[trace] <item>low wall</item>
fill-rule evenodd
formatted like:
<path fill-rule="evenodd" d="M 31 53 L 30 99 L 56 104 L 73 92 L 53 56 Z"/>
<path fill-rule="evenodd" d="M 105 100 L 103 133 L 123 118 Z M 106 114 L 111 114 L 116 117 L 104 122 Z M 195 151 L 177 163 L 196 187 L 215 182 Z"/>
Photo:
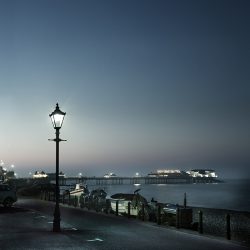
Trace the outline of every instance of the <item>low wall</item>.
<path fill-rule="evenodd" d="M 198 224 L 199 220 L 199 211 L 202 211 L 203 217 L 203 230 L 204 234 L 214 235 L 224 237 L 226 237 L 227 233 L 227 228 L 226 217 L 228 213 L 230 217 L 231 239 L 233 240 L 240 241 L 249 245 L 250 245 L 250 212 L 244 212 L 231 210 L 219 209 L 208 208 L 196 207 L 192 207 L 193 211 L 193 222 Z"/>
<path fill-rule="evenodd" d="M 199 212 L 202 212 L 202 222 L 203 234 L 217 236 L 224 238 L 228 238 L 227 215 L 230 215 L 230 239 L 240 242 L 245 245 L 250 246 L 250 212 L 244 212 L 231 210 L 196 207 L 186 207 L 192 210 L 191 216 L 190 220 L 190 227 L 186 226 L 182 226 L 181 220 L 179 225 L 177 225 L 177 218 L 175 214 L 170 214 L 169 216 L 161 210 L 156 209 L 146 216 L 146 209 L 145 212 L 145 219 L 143 215 L 143 219 L 157 222 L 159 224 L 171 226 L 174 226 L 178 228 L 190 228 L 188 229 L 201 232 L 199 229 L 200 225 L 199 224 Z M 110 202 L 107 203 L 108 200 L 102 201 L 101 202 L 95 201 L 83 202 L 80 197 L 71 196 L 68 194 L 60 197 L 60 202 L 66 204 L 77 207 L 86 208 L 97 211 L 102 212 L 108 213 L 112 212 L 110 206 Z M 55 199 L 54 192 L 45 191 L 41 193 L 41 198 L 47 200 L 54 201 Z M 113 211 L 113 213 L 118 215 L 118 212 Z M 162 203 L 158 203 L 157 208 Z"/>

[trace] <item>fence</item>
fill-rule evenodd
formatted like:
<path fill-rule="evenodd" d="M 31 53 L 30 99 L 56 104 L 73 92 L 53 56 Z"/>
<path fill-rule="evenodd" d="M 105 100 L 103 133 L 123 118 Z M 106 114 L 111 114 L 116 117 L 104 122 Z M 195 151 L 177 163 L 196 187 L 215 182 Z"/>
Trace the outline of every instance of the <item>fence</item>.
<path fill-rule="evenodd" d="M 138 208 L 137 215 L 134 214 L 131 202 L 127 202 L 126 211 L 121 212 L 119 200 L 117 200 L 115 206 L 111 207 L 111 200 L 107 199 L 90 199 L 89 197 L 75 196 L 68 194 L 60 195 L 60 203 L 69 205 L 70 206 L 79 207 L 83 209 L 94 210 L 97 212 L 102 212 L 108 214 L 113 214 L 117 216 L 121 214 L 129 218 L 136 218 L 145 221 L 151 221 L 160 225 L 165 225 L 179 229 L 180 228 L 185 228 L 196 231 L 201 234 L 214 235 L 226 238 L 226 239 L 240 241 L 247 244 L 250 244 L 250 212 L 241 212 L 226 210 L 205 208 L 187 207 L 178 207 L 175 213 L 168 213 L 163 211 L 164 204 L 160 203 L 155 203 L 155 206 L 149 206 L 146 204 L 141 204 Z M 55 197 L 54 192 L 42 190 L 40 198 L 48 201 L 55 201 Z"/>

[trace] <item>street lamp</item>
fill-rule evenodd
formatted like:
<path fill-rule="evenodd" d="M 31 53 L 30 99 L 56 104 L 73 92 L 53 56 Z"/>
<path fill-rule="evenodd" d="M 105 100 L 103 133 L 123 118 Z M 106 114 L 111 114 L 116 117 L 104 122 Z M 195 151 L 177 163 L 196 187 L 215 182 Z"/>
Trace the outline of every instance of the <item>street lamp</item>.
<path fill-rule="evenodd" d="M 67 114 L 59 109 L 58 103 L 57 102 L 55 110 L 49 115 L 51 119 L 53 126 L 56 131 L 56 139 L 51 140 L 56 142 L 56 188 L 55 192 L 56 196 L 56 201 L 54 213 L 53 228 L 53 232 L 59 232 L 61 231 L 60 226 L 60 218 L 59 199 L 59 153 L 59 142 L 62 141 L 66 141 L 59 138 L 60 131 L 59 133 L 59 131 L 61 128 L 64 120 L 64 116 Z"/>

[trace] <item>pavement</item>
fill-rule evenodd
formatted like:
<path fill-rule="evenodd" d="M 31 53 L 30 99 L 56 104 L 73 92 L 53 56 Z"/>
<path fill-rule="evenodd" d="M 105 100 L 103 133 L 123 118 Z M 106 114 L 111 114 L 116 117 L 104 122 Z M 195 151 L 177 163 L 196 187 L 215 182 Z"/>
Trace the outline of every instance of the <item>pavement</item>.
<path fill-rule="evenodd" d="M 59 233 L 52 232 L 53 220 L 54 203 L 46 201 L 31 199 L 20 199 L 11 210 L 0 207 L 0 249 L 5 250 L 54 249 L 97 249 L 118 250 L 122 249 L 127 250 L 139 249 L 155 250 L 159 249 L 180 250 L 194 250 L 198 249 L 209 250 L 237 250 L 250 249 L 249 247 L 240 245 L 239 243 L 220 238 L 210 237 L 198 234 L 157 225 L 156 223 L 146 222 L 113 215 L 102 214 L 84 209 L 69 207 L 65 205 L 60 206 L 61 216 L 61 227 L 62 231 Z"/>

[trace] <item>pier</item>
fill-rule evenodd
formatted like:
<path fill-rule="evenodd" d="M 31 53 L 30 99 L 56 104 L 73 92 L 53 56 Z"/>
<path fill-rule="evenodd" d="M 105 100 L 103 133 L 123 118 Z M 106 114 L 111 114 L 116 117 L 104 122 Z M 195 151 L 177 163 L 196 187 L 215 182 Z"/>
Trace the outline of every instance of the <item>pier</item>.
<path fill-rule="evenodd" d="M 69 182 L 78 183 L 85 183 L 89 185 L 119 185 L 140 184 L 186 184 L 195 183 L 195 182 L 192 177 L 188 178 L 179 178 L 159 177 L 114 177 L 110 178 L 100 177 L 68 177 L 63 180 L 67 183 Z M 206 182 L 212 182 L 212 180 L 208 180 L 207 178 Z"/>
<path fill-rule="evenodd" d="M 141 177 L 115 177 L 109 178 L 101 177 L 97 177 L 59 177 L 59 185 L 68 185 L 80 183 L 84 183 L 90 186 L 97 186 L 120 185 L 136 185 L 136 184 L 140 185 L 161 184 L 183 184 L 204 183 L 219 183 L 223 181 L 210 177 L 203 178 L 195 177 L 197 178 L 191 177 L 167 177 L 147 177 L 149 176 Z M 28 184 L 46 184 L 55 182 L 55 178 L 51 175 L 50 177 L 44 178 L 33 179 L 29 178 L 24 178 L 12 179 L 11 183 L 16 187 L 22 187 Z"/>

